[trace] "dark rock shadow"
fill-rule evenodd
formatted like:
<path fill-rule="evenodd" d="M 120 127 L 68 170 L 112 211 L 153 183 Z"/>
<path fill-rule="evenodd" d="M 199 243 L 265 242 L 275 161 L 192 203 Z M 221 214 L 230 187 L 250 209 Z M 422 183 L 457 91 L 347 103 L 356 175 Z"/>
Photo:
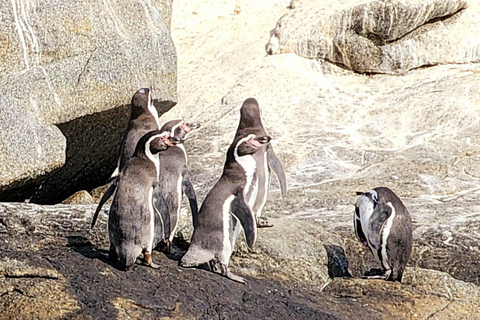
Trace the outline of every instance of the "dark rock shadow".
<path fill-rule="evenodd" d="M 348 268 L 348 260 L 345 254 L 343 247 L 337 245 L 325 244 L 324 243 L 324 247 L 327 253 L 328 261 L 327 265 L 329 277 L 333 279 L 333 278 L 338 277 L 344 277 L 348 278 L 352 277 L 352 275 Z"/>
<path fill-rule="evenodd" d="M 22 202 L 28 199 L 31 203 L 46 204 L 55 204 L 62 201 L 79 190 L 85 190 L 89 191 L 105 183 L 115 169 L 122 137 L 130 116 L 130 104 L 125 104 L 112 109 L 83 116 L 57 125 L 67 140 L 65 164 L 60 168 L 35 179 L 27 180 L 15 183 L 20 186 L 0 192 L 0 201 L 11 202 Z M 154 104 L 160 114 L 164 113 L 174 106 L 176 102 L 155 100 Z"/>

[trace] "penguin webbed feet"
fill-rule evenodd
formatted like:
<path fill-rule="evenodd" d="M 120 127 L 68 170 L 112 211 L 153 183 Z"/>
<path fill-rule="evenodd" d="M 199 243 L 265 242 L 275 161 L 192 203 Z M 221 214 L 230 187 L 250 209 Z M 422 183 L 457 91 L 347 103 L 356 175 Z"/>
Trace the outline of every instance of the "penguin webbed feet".
<path fill-rule="evenodd" d="M 144 253 L 143 264 L 152 268 L 157 269 L 161 266 L 153 262 L 151 254 L 149 251 L 145 251 Z"/>
<path fill-rule="evenodd" d="M 385 270 L 378 268 L 372 268 L 364 273 L 364 277 L 363 275 L 362 279 L 377 279 L 384 280 L 388 281 L 390 277 L 392 270 Z"/>
<path fill-rule="evenodd" d="M 245 279 L 239 276 L 235 275 L 229 271 L 228 266 L 215 260 L 211 260 L 208 264 L 209 267 L 212 272 L 219 274 L 229 279 L 239 283 L 246 284 L 247 282 Z"/>
<path fill-rule="evenodd" d="M 270 224 L 267 218 L 262 217 L 258 217 L 257 220 L 257 228 L 268 228 L 273 227 L 273 224 Z"/>

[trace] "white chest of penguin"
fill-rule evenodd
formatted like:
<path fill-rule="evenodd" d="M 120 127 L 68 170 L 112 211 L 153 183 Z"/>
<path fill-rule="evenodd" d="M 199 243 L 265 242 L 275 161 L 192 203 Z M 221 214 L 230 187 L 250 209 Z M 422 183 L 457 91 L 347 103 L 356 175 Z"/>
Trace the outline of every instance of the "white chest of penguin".
<path fill-rule="evenodd" d="M 256 167 L 256 163 L 255 159 L 253 155 L 249 155 L 239 156 L 235 154 L 235 159 L 242 167 L 245 173 L 246 179 L 246 183 L 244 191 L 244 194 L 247 195 L 250 190 L 251 187 L 256 187 L 256 183 L 254 183 L 253 178 L 255 173 Z"/>

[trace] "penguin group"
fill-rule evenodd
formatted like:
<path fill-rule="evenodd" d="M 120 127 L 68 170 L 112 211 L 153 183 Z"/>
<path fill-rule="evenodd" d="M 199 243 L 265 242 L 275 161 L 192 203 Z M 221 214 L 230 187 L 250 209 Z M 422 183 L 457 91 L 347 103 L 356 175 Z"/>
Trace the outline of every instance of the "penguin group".
<path fill-rule="evenodd" d="M 128 270 L 137 262 L 154 268 L 160 267 L 152 259 L 152 251 L 161 245 L 171 254 L 176 254 L 173 242 L 178 226 L 183 195 L 187 196 L 192 216 L 193 232 L 188 249 L 180 258 L 180 265 L 184 267 L 202 267 L 237 282 L 246 283 L 245 279 L 230 272 L 229 263 L 236 241 L 242 230 L 248 247 L 252 249 L 258 238 L 257 228 L 273 227 L 262 214 L 269 191 L 272 171 L 278 179 L 282 198 L 286 197 L 287 185 L 285 171 L 271 144 L 272 139 L 263 126 L 259 104 L 253 97 L 245 100 L 240 109 L 240 120 L 233 140 L 226 153 L 226 158 L 221 176 L 208 193 L 199 210 L 196 194 L 188 173 L 187 153 L 183 144 L 189 131 L 199 128 L 198 124 L 180 120 L 172 120 L 161 126 L 158 113 L 153 104 L 151 88 L 142 88 L 134 94 L 131 103 L 131 115 L 120 145 L 117 168 L 109 180 L 110 185 L 100 201 L 94 214 L 91 227 L 95 225 L 99 212 L 108 199 L 113 197 L 108 217 L 109 259 L 121 269 Z M 391 189 L 381 187 L 365 192 L 357 192 L 358 198 L 355 205 L 354 228 L 356 237 L 372 254 L 381 269 L 372 269 L 364 275 L 368 278 L 379 278 L 390 281 L 401 281 L 412 247 L 412 223 L 408 210 Z"/>

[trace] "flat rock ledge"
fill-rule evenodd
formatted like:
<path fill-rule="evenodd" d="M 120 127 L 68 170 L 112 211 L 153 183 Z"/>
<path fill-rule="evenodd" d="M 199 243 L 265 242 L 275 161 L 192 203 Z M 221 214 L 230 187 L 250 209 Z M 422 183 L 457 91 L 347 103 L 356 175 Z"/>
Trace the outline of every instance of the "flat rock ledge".
<path fill-rule="evenodd" d="M 0 306 L 2 319 L 46 319 L 57 318 L 80 319 L 209 319 L 213 318 L 244 319 L 250 318 L 271 319 L 473 319 L 480 314 L 479 289 L 476 284 L 456 279 L 444 272 L 412 266 L 407 269 L 403 284 L 359 279 L 356 275 L 358 262 L 363 259 L 362 254 L 353 253 L 355 249 L 362 250 L 342 231 L 329 230 L 314 222 L 296 219 L 287 216 L 271 219 L 275 227 L 261 230 L 256 248 L 250 252 L 241 244 L 231 260 L 232 271 L 246 277 L 248 285 L 241 285 L 204 270 L 180 268 L 176 258 L 169 257 L 160 252 L 154 252 L 154 260 L 162 266 L 157 270 L 138 265 L 130 272 L 119 271 L 109 264 L 102 249 L 107 243 L 105 216 L 101 216 L 95 230 L 89 230 L 90 219 L 95 209 L 95 205 L 64 205 L 46 206 L 18 203 L 0 203 Z"/>

